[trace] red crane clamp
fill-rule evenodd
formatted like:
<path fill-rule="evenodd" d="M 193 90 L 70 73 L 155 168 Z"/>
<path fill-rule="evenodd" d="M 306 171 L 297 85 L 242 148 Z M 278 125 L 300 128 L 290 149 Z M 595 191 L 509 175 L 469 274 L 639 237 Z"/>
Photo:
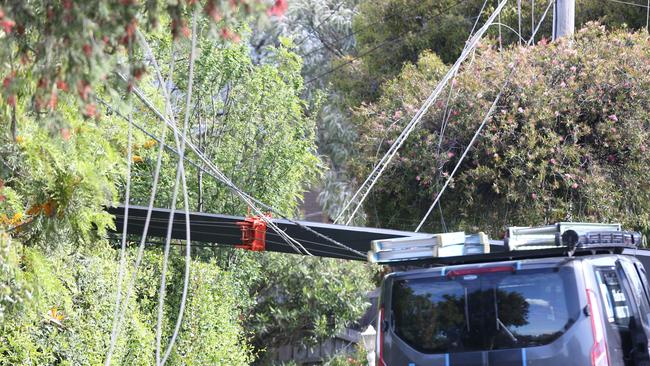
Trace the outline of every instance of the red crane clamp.
<path fill-rule="evenodd" d="M 267 224 L 264 218 L 270 218 L 270 214 L 263 216 L 247 216 L 244 221 L 237 222 L 237 225 L 240 227 L 242 235 L 241 240 L 242 244 L 234 246 L 237 248 L 255 251 L 265 251 L 265 244 Z"/>

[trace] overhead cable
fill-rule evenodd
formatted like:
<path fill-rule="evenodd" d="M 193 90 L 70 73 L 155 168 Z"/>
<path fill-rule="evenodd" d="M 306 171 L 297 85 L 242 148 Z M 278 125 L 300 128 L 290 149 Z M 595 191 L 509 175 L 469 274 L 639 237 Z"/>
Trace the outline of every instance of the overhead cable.
<path fill-rule="evenodd" d="M 174 136 L 179 153 L 176 176 L 171 201 L 171 206 L 166 236 L 161 274 L 161 282 L 159 290 L 157 323 L 156 330 L 156 365 L 161 366 L 165 364 L 170 354 L 179 333 L 185 309 L 189 284 L 191 257 L 189 210 L 189 199 L 184 165 L 185 139 L 188 130 L 194 79 L 194 65 L 196 54 L 197 28 L 197 7 L 192 17 L 192 34 L 190 47 L 188 81 L 186 96 L 186 104 L 183 128 L 180 143 L 176 132 Z M 164 301 L 166 293 L 166 279 L 174 215 L 180 179 L 182 186 L 183 199 L 185 218 L 186 240 L 185 266 L 182 295 L 174 329 L 162 359 L 161 354 L 162 325 L 164 313 Z M 144 36 L 138 31 L 138 41 L 145 49 L 154 66 L 159 83 L 163 86 L 164 81 L 155 57 Z M 175 125 L 174 116 L 171 104 L 171 98 L 166 88 L 162 87 L 167 114 Z"/>
<path fill-rule="evenodd" d="M 271 221 L 264 214 L 255 204 L 250 196 L 237 187 L 219 168 L 202 154 L 191 141 L 186 138 L 185 143 L 190 150 L 195 153 L 207 168 L 207 169 L 213 173 L 213 177 L 225 185 L 239 196 L 254 211 L 256 215 L 260 216 L 273 230 L 282 232 L 280 235 L 295 247 L 297 253 L 310 255 L 308 251 L 301 246 L 299 242 L 285 234 Z M 132 91 L 145 105 L 149 109 L 162 121 L 166 123 L 172 130 L 177 131 L 177 128 L 163 115 L 159 112 L 156 108 L 142 92 L 139 88 L 134 87 Z M 125 76 L 118 73 L 119 77 L 126 81 Z"/>
<path fill-rule="evenodd" d="M 481 28 L 476 33 L 467 44 L 459 57 L 411 120 L 405 127 L 402 132 L 379 162 L 375 166 L 373 170 L 353 196 L 346 204 L 337 217 L 335 223 L 339 221 L 351 206 L 355 202 L 354 208 L 348 217 L 346 224 L 350 223 L 376 183 L 406 140 L 417 126 L 430 107 L 437 98 L 451 78 L 455 75 L 463 62 L 477 45 L 482 37 L 504 7 L 508 0 L 503 0 L 497 7 Z"/>
<path fill-rule="evenodd" d="M 127 286 L 127 292 L 124 301 L 125 305 L 121 307 L 117 318 L 113 319 L 113 327 L 105 361 L 105 366 L 110 366 L 112 357 L 121 328 L 128 305 L 129 301 L 137 275 L 137 271 L 144 254 L 145 243 L 151 218 L 151 214 L 154 204 L 157 191 L 162 161 L 162 154 L 164 147 L 164 143 L 160 143 L 157 154 L 156 163 L 154 170 L 151 192 L 148 205 L 148 209 L 138 250 L 134 266 L 134 272 L 131 277 L 131 281 Z M 164 142 L 166 137 L 167 128 L 164 124 L 163 126 L 159 140 Z M 172 66 L 174 61 L 172 58 Z M 126 78 L 123 79 L 128 82 Z"/>
<path fill-rule="evenodd" d="M 483 128 L 491 118 L 494 111 L 505 89 L 508 85 L 514 72 L 520 61 L 516 60 L 511 66 L 504 82 L 481 123 L 459 159 L 453 170 L 436 196 L 433 202 L 415 230 L 415 232 L 419 232 L 442 195 L 445 191 L 469 151 L 480 134 Z M 535 35 L 543 21 L 544 21 L 549 9 L 553 4 L 555 0 L 551 0 L 543 14 L 538 24 L 526 45 L 528 46 L 533 42 Z"/>
<path fill-rule="evenodd" d="M 379 49 L 392 44 L 398 44 L 404 41 L 408 33 L 401 34 L 402 35 L 384 40 L 378 44 L 356 56 L 316 76 L 305 81 L 305 85 L 309 84 L 337 71 L 350 64 L 371 54 Z M 460 5 L 465 0 L 459 1 L 451 5 L 439 12 L 429 19 L 430 21 L 435 20 L 441 16 L 446 15 L 448 11 Z M 415 34 L 422 32 L 428 28 L 424 27 Z M 306 57 L 308 54 L 303 57 Z"/>

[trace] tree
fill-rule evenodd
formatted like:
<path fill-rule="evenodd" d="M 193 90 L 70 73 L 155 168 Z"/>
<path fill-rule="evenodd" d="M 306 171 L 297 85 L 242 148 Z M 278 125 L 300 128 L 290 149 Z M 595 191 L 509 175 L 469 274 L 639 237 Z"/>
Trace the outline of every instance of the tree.
<path fill-rule="evenodd" d="M 137 124 L 158 137 L 162 126 L 152 112 L 137 102 L 129 92 L 133 86 L 138 85 L 160 111 L 165 109 L 151 65 L 138 46 L 127 55 L 126 47 L 118 49 L 116 59 L 132 57 L 129 70 L 146 66 L 129 80 L 135 84 L 124 84 L 112 77 L 93 85 L 95 93 L 82 98 L 82 111 L 92 103 L 94 116 L 77 112 L 78 94 L 57 92 L 56 102 L 43 111 L 34 108 L 33 97 L 16 99 L 13 105 L 4 105 L 1 140 L 0 201 L 0 314 L 7 320 L 1 334 L 0 363 L 19 364 L 27 362 L 46 363 L 64 359 L 82 364 L 104 362 L 116 291 L 117 255 L 104 235 L 113 222 L 102 208 L 123 201 L 128 124 L 120 117 L 132 113 Z M 300 58 L 288 50 L 289 44 L 269 48 L 264 63 L 253 63 L 244 37 L 237 42 L 234 31 L 246 37 L 246 27 L 222 29 L 223 38 L 214 39 L 214 21 L 200 20 L 197 35 L 199 41 L 189 138 L 242 188 L 288 215 L 293 215 L 303 191 L 318 177 L 321 167 L 316 155 L 314 117 L 307 114 L 307 104 L 300 97 L 303 91 Z M 311 286 L 294 282 L 327 274 L 356 273 L 363 277 L 368 270 L 360 264 L 246 253 L 225 249 L 197 249 L 192 252 L 189 296 L 183 324 L 170 364 L 247 364 L 263 352 L 270 336 L 258 322 L 268 318 L 268 326 L 291 334 L 290 339 L 301 342 L 324 336 L 355 319 L 365 308 L 364 292 L 371 286 L 367 277 L 330 281 L 328 276 Z M 158 247 L 146 248 L 113 363 L 147 364 L 152 362 L 162 256 Z M 244 215 L 247 208 L 221 184 L 186 164 L 191 207 L 216 212 Z M 171 82 L 173 103 L 187 94 L 187 69 L 189 42 L 182 38 L 177 39 L 162 29 L 143 32 L 159 60 L 167 60 L 174 53 L 176 71 Z M 150 193 L 157 146 L 155 139 L 135 131 L 131 147 L 133 151 L 131 203 L 145 203 Z M 163 341 L 169 338 L 176 320 L 183 283 L 183 261 L 172 251 L 163 321 Z M 170 206 L 177 156 L 164 154 L 157 206 Z M 31 78 L 30 65 L 9 81 L 18 95 L 30 96 L 30 87 L 39 83 Z M 278 298 L 292 297 L 292 301 L 276 307 L 261 289 L 272 286 Z M 127 268 L 133 267 L 134 248 L 127 249 Z M 181 121 L 186 108 L 174 108 L 176 120 Z M 174 147 L 174 140 L 168 132 L 165 143 Z M 257 332 L 253 335 L 242 328 L 246 324 Z M 97 107 L 100 102 L 110 106 L 105 109 Z M 168 64 L 164 64 L 163 74 L 169 73 Z M 296 266 L 297 260 L 310 265 Z"/>
<path fill-rule="evenodd" d="M 445 100 L 437 101 L 404 146 L 374 190 L 366 209 L 372 216 L 371 224 L 412 229 L 432 202 L 442 183 L 454 167 L 503 82 L 511 61 L 518 63 L 514 76 L 505 90 L 496 110 L 477 142 L 463 161 L 453 181 L 440 202 L 447 227 L 489 231 L 497 236 L 504 226 L 561 221 L 618 221 L 630 228 L 648 230 L 648 187 L 643 183 L 648 165 L 647 143 L 648 133 L 646 113 L 649 57 L 646 32 L 630 33 L 625 29 L 607 33 L 603 26 L 590 24 L 575 34 L 575 41 L 541 42 L 535 47 L 509 49 L 500 53 L 494 43 L 480 48 L 472 64 L 465 66 L 457 78 L 449 108 L 451 116 L 444 134 L 440 133 Z M 386 85 L 378 102 L 359 109 L 356 114 L 358 127 L 364 137 L 357 147 L 363 152 L 354 168 L 359 179 L 366 176 L 379 148 L 380 155 L 399 133 L 402 126 L 437 80 L 431 70 L 437 67 L 440 76 L 442 64 L 435 55 L 424 54 L 417 65 L 407 66 L 399 77 Z M 445 229 L 437 210 L 424 229 L 434 231 Z"/>
<path fill-rule="evenodd" d="M 380 83 L 397 75 L 405 63 L 415 63 L 424 50 L 434 51 L 447 65 L 453 63 L 461 52 L 476 20 L 476 15 L 480 14 L 478 26 L 494 11 L 495 4 L 473 1 L 462 3 L 452 1 L 430 0 L 425 1 L 407 0 L 365 1 L 359 8 L 353 27 L 357 41 L 356 51 L 359 55 L 370 54 L 361 58 L 364 67 L 360 67 L 373 81 Z M 587 21 L 600 21 L 611 29 L 626 26 L 632 29 L 641 29 L 645 27 L 645 14 L 636 8 L 625 4 L 611 3 L 604 5 L 601 1 L 589 0 L 578 0 L 576 6 L 576 27 L 582 27 Z M 519 19 L 516 2 L 507 4 L 498 20 L 506 26 L 493 25 L 487 35 L 493 38 L 501 37 L 503 45 L 518 43 L 519 38 L 514 31 L 519 31 Z M 521 24 L 521 35 L 524 43 L 531 37 L 533 21 L 538 22 L 548 3 L 540 1 L 534 9 L 531 2 L 522 1 Z M 535 40 L 550 39 L 552 35 L 551 23 L 552 13 L 548 12 L 547 21 L 543 22 Z M 479 13 L 484 4 L 486 9 Z"/>

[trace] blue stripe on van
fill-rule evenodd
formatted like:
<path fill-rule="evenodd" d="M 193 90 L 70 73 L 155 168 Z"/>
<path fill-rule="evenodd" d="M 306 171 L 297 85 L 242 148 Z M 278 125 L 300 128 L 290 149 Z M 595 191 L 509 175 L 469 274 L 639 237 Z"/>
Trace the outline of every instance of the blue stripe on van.
<path fill-rule="evenodd" d="M 441 276 L 445 276 L 446 274 L 446 267 L 442 267 L 441 272 Z"/>
<path fill-rule="evenodd" d="M 450 366 L 450 358 L 448 353 L 446 354 L 445 355 L 445 366 Z"/>
<path fill-rule="evenodd" d="M 524 348 L 521 349 L 522 359 L 522 365 L 525 366 L 527 365 L 526 353 L 526 349 Z"/>
<path fill-rule="evenodd" d="M 516 270 L 520 270 L 521 268 L 521 261 L 517 261 L 516 264 Z"/>

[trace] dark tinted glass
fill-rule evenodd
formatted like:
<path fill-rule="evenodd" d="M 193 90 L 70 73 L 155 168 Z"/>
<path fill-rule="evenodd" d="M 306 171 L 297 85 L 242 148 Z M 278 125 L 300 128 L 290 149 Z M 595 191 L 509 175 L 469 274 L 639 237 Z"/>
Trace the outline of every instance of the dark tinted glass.
<path fill-rule="evenodd" d="M 470 275 L 455 278 L 439 277 L 399 280 L 394 281 L 392 305 L 396 335 L 422 353 L 443 353 L 528 347 L 550 343 L 566 331 L 578 316 L 580 309 L 576 301 L 577 297 L 573 273 L 571 268 L 562 268 L 557 271 L 550 269 Z"/>
<path fill-rule="evenodd" d="M 600 268 L 596 270 L 596 275 L 604 305 L 607 320 L 610 324 L 627 328 L 630 322 L 630 311 L 627 299 L 620 283 L 618 275 L 614 269 L 604 268 Z"/>

